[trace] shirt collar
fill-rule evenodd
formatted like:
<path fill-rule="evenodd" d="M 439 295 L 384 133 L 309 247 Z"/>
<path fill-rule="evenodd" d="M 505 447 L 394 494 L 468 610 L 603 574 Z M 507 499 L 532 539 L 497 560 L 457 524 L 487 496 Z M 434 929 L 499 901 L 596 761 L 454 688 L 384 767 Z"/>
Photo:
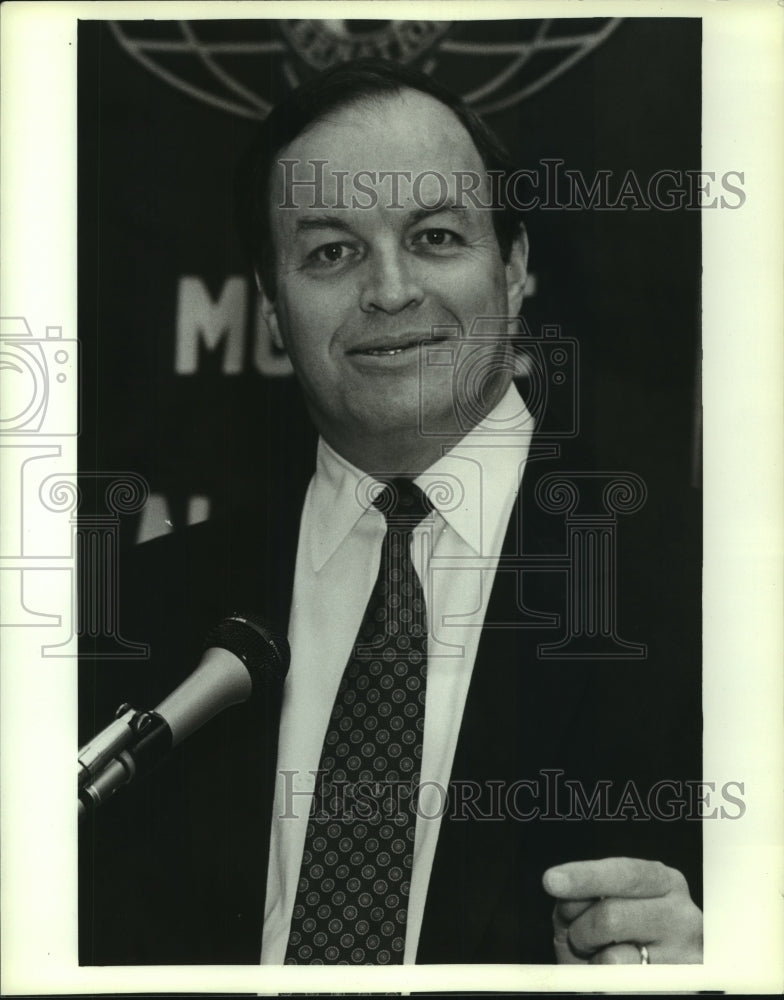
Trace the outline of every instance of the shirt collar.
<path fill-rule="evenodd" d="M 491 547 L 499 529 L 505 530 L 516 496 L 534 428 L 534 422 L 514 383 L 510 383 L 506 393 L 493 410 L 454 447 L 414 480 L 424 491 L 449 526 L 479 555 L 491 555 Z"/>
<path fill-rule="evenodd" d="M 383 515 L 372 507 L 367 489 L 362 488 L 365 484 L 370 485 L 372 481 L 369 476 L 347 461 L 320 437 L 318 444 L 315 475 L 311 483 L 308 499 L 312 516 L 310 522 L 312 526 L 309 542 L 313 566 L 316 571 L 320 570 L 364 515 L 376 516 L 383 521 Z"/>
<path fill-rule="evenodd" d="M 513 382 L 497 406 L 451 450 L 415 479 L 448 525 L 479 555 L 484 555 L 499 523 L 505 525 L 517 494 L 521 473 L 534 427 L 534 422 Z M 383 515 L 371 505 L 373 479 L 346 460 L 320 437 L 318 445 L 315 474 L 309 488 L 310 530 L 309 546 L 314 570 L 319 571 L 365 515 L 378 523 L 378 532 L 382 531 Z"/>

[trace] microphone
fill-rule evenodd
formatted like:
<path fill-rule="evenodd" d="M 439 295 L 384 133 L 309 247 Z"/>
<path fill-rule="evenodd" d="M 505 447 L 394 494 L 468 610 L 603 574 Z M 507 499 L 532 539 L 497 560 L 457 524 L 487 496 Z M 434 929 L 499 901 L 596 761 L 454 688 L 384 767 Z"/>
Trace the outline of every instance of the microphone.
<path fill-rule="evenodd" d="M 115 720 L 79 751 L 79 818 L 100 805 L 138 774 L 149 770 L 186 738 L 227 707 L 279 691 L 289 667 L 290 651 L 286 638 L 276 633 L 258 616 L 236 613 L 222 620 L 207 637 L 204 654 L 195 670 L 152 711 L 137 711 L 127 704 L 119 706 Z"/>

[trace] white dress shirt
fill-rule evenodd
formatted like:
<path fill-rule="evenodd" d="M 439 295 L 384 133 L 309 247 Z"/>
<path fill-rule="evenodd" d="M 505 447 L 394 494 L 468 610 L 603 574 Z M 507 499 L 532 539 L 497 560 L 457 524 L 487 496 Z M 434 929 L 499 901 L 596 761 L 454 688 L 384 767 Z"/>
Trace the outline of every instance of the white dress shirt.
<path fill-rule="evenodd" d="M 420 800 L 416 826 L 404 963 L 415 961 L 429 879 L 464 706 L 495 571 L 522 474 L 534 423 L 512 384 L 494 411 L 416 480 L 436 508 L 412 533 L 412 558 L 424 590 L 429 625 L 427 678 Z M 289 634 L 292 656 L 283 694 L 261 963 L 284 963 L 315 779 L 334 700 L 378 572 L 381 547 L 386 530 L 385 517 L 371 505 L 373 480 L 341 457 L 321 439 L 301 519 Z"/>

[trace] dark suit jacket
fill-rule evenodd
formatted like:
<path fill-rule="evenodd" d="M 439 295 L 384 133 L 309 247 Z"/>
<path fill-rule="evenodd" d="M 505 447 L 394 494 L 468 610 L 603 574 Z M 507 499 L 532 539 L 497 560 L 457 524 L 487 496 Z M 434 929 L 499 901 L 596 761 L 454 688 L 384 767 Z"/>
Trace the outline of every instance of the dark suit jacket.
<path fill-rule="evenodd" d="M 563 634 L 568 579 L 562 568 L 521 572 L 513 557 L 566 552 L 563 516 L 545 513 L 533 494 L 537 480 L 557 468 L 552 461 L 531 458 L 508 529 L 502 566 L 496 578 L 474 669 L 453 767 L 449 806 L 443 820 L 428 894 L 418 954 L 419 963 L 477 962 L 552 963 L 552 901 L 540 887 L 543 870 L 558 862 L 619 855 L 656 858 L 683 871 L 699 903 L 702 847 L 699 824 L 692 819 L 667 821 L 645 818 L 647 792 L 657 781 L 699 779 L 701 730 L 699 651 L 699 567 L 684 567 L 668 522 L 649 496 L 648 509 L 619 524 L 618 579 L 619 629 L 624 638 L 648 644 L 645 660 L 544 659 L 538 649 Z M 178 748 L 157 771 L 122 792 L 83 825 L 80 852 L 80 957 L 83 964 L 257 963 L 260 953 L 279 705 L 270 698 L 228 710 Z M 286 630 L 300 513 L 306 484 L 282 473 L 254 501 L 251 517 L 198 526 L 145 544 L 123 559 L 119 624 L 125 639 L 150 643 L 151 659 L 124 663 L 83 660 L 80 670 L 82 742 L 106 723 L 121 700 L 150 709 L 197 663 L 206 631 L 225 614 L 241 608 L 260 609 Z M 606 782 L 608 810 L 584 820 L 565 781 L 578 783 L 589 799 L 599 782 Z M 561 626 L 530 627 L 530 611 L 558 613 Z M 610 820 L 628 780 L 635 782 L 620 815 Z M 514 785 L 522 779 L 540 783 L 538 798 L 534 786 Z M 522 818 L 535 805 L 538 818 Z"/>

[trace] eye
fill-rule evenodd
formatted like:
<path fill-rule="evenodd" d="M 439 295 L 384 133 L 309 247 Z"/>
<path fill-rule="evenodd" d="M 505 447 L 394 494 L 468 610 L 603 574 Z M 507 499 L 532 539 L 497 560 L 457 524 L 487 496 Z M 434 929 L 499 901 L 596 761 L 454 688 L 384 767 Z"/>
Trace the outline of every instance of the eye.
<path fill-rule="evenodd" d="M 357 252 L 355 247 L 345 243 L 337 242 L 325 244 L 316 248 L 308 254 L 308 260 L 318 265 L 331 265 L 343 263 L 355 256 Z"/>
<path fill-rule="evenodd" d="M 462 239 L 457 233 L 446 229 L 435 228 L 425 230 L 416 235 L 413 241 L 415 245 L 422 246 L 429 248 L 451 248 L 462 244 Z"/>

